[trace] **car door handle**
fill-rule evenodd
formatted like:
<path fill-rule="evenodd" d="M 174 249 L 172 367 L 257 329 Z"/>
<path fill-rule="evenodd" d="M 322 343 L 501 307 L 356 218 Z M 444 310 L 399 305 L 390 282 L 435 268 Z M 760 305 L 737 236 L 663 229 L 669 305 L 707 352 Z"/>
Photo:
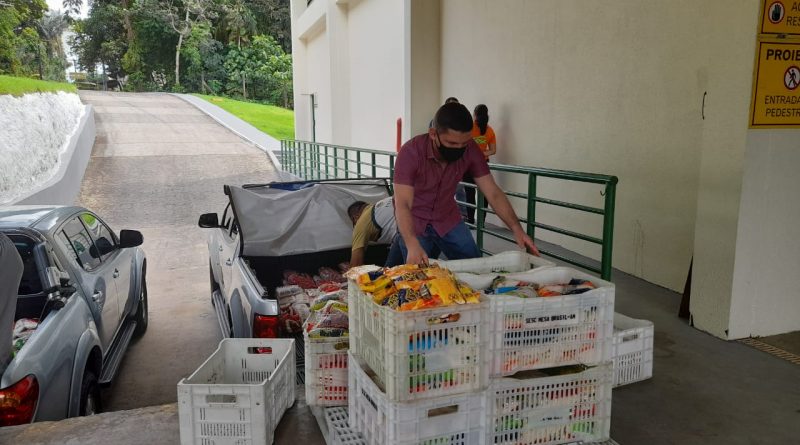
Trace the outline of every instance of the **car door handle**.
<path fill-rule="evenodd" d="M 92 296 L 93 301 L 96 303 L 101 304 L 104 296 L 103 292 L 99 290 L 95 290 L 95 291 Z"/>
<path fill-rule="evenodd" d="M 219 246 L 219 252 L 223 252 L 224 248 L 223 250 L 223 246 Z"/>
<path fill-rule="evenodd" d="M 225 261 L 225 265 L 230 266 L 232 265 L 232 258 L 231 260 L 230 258 Z"/>
<path fill-rule="evenodd" d="M 115 269 L 113 274 L 113 278 L 117 278 L 119 277 L 119 273 L 118 269 Z"/>

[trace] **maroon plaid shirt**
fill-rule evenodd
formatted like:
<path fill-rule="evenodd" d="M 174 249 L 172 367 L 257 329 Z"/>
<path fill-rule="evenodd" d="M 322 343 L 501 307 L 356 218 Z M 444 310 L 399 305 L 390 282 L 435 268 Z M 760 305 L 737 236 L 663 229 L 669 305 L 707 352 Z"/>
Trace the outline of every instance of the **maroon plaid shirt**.
<path fill-rule="evenodd" d="M 412 215 L 414 220 L 415 234 L 421 235 L 429 223 L 440 236 L 444 236 L 462 220 L 454 198 L 457 185 L 467 172 L 474 178 L 480 178 L 490 173 L 487 162 L 475 141 L 470 139 L 466 147 L 467 151 L 461 159 L 449 164 L 436 158 L 434 154 L 435 149 L 429 135 L 426 133 L 413 138 L 402 146 L 395 163 L 394 183 L 414 187 L 414 196 L 412 208 Z"/>

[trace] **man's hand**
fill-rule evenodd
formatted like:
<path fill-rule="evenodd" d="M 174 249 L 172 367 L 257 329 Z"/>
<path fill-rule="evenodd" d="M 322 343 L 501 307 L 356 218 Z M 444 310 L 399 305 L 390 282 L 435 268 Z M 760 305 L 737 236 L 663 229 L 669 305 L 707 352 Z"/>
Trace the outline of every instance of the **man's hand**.
<path fill-rule="evenodd" d="M 541 256 L 538 250 L 533 241 L 527 234 L 520 230 L 515 232 L 515 237 L 516 241 L 519 246 L 532 254 L 536 256 Z"/>
<path fill-rule="evenodd" d="M 407 251 L 406 264 L 412 264 L 427 265 L 429 260 L 426 253 L 419 243 L 413 243 L 413 245 L 407 245 Z"/>

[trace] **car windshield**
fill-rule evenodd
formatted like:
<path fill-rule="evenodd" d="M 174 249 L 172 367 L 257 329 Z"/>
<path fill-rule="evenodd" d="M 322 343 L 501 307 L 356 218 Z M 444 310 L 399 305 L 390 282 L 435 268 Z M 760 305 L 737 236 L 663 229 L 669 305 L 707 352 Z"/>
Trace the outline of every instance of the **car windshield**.
<path fill-rule="evenodd" d="M 18 290 L 18 295 L 32 295 L 42 292 L 42 287 L 35 261 L 33 253 L 35 241 L 24 235 L 10 234 L 8 236 L 14 244 L 22 260 L 24 267 L 23 273 Z"/>

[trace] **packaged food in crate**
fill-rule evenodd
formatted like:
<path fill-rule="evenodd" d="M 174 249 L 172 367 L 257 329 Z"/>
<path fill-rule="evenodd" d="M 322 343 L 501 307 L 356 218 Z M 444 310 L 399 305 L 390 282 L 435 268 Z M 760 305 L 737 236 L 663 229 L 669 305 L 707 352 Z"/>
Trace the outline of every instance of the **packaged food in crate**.
<path fill-rule="evenodd" d="M 620 386 L 652 378 L 653 370 L 653 352 L 654 326 L 652 322 L 645 320 L 634 319 L 615 312 L 614 317 L 613 352 L 614 376 L 614 386 Z"/>
<path fill-rule="evenodd" d="M 612 390 L 612 368 L 610 362 L 591 368 L 579 365 L 543 370 L 521 372 L 511 377 L 493 379 L 487 391 L 487 444 L 540 445 L 553 445 L 578 442 L 596 442 L 609 440 Z"/>
<path fill-rule="evenodd" d="M 376 304 L 366 295 L 354 297 L 359 318 L 357 323 L 359 332 L 353 334 L 351 323 L 351 342 L 356 344 L 356 350 L 377 373 L 378 377 L 383 384 L 390 400 L 403 401 L 476 391 L 484 388 L 488 380 L 486 353 L 487 333 L 484 320 L 487 303 L 464 305 L 417 311 L 399 312 Z"/>
<path fill-rule="evenodd" d="M 283 414 L 294 402 L 295 345 L 292 339 L 223 339 L 216 350 L 193 374 L 179 382 L 177 386 L 181 444 L 252 445 L 272 443 L 276 426 Z"/>
<path fill-rule="evenodd" d="M 349 345 L 349 338 L 310 338 L 306 332 L 304 336 L 305 344 L 305 379 L 306 403 L 311 406 L 347 406 L 348 363 L 347 356 Z"/>
<path fill-rule="evenodd" d="M 515 280 L 532 285 L 533 293 L 530 298 L 522 298 L 516 295 L 527 295 L 519 287 L 514 297 L 503 294 L 485 295 L 490 303 L 490 325 L 491 375 L 496 376 L 510 375 L 519 371 L 577 364 L 591 365 L 610 361 L 612 352 L 613 309 L 615 288 L 613 284 L 573 269 L 562 267 L 552 267 L 524 273 L 506 275 L 504 279 Z M 582 292 L 574 295 L 538 296 L 544 290 L 547 295 L 560 289 Z"/>
<path fill-rule="evenodd" d="M 446 396 L 410 402 L 393 402 L 375 381 L 376 377 L 367 364 L 349 353 L 350 366 L 349 379 L 350 396 L 349 401 L 349 421 L 350 427 L 363 435 L 364 441 L 368 444 L 380 445 L 391 444 L 396 445 L 417 444 L 446 445 L 483 444 L 486 436 L 486 399 L 483 391 L 451 396 Z"/>
<path fill-rule="evenodd" d="M 431 260 L 431 262 L 439 265 L 456 274 L 458 278 L 470 285 L 477 288 L 484 287 L 479 284 L 484 283 L 486 279 L 490 279 L 499 274 L 503 274 L 523 272 L 542 268 L 555 266 L 554 262 L 517 250 L 513 250 L 479 258 L 447 261 Z"/>
<path fill-rule="evenodd" d="M 438 267 L 419 268 L 407 265 L 387 270 L 384 276 L 380 270 L 368 277 L 360 276 L 361 282 L 350 285 L 351 324 L 351 348 L 376 371 L 390 399 L 396 401 L 407 401 L 475 391 L 484 388 L 488 378 L 485 360 L 485 349 L 487 338 L 484 316 L 487 305 L 474 290 L 456 281 L 450 272 Z M 405 286 L 413 287 L 412 279 L 419 279 L 417 289 L 410 290 L 421 295 L 405 302 Z M 431 309 L 403 309 L 406 304 L 413 306 L 420 303 Z M 376 291 L 368 293 L 364 291 L 363 281 L 367 281 Z M 392 287 L 401 288 L 393 293 L 384 289 Z M 398 272 L 401 279 L 391 278 Z"/>

